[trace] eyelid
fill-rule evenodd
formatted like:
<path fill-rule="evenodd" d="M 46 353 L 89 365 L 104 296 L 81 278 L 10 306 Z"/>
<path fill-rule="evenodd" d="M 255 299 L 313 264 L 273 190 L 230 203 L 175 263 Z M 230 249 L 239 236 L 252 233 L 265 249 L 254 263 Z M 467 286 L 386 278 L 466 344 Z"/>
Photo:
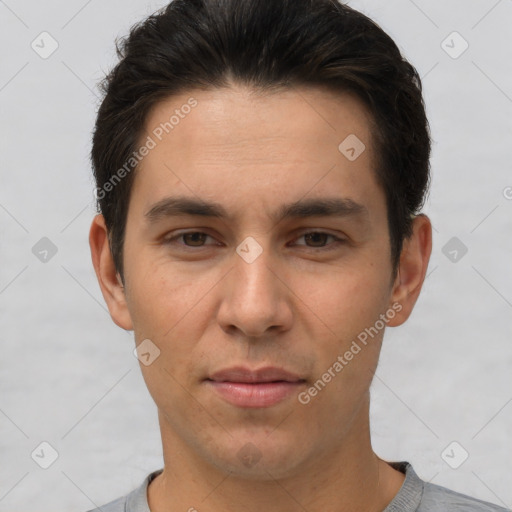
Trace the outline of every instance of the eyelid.
<path fill-rule="evenodd" d="M 340 244 L 347 243 L 348 240 L 345 238 L 323 230 L 319 229 L 310 228 L 297 234 L 294 240 L 301 238 L 309 234 L 317 234 L 326 235 L 331 237 L 335 240 L 333 242 L 329 243 L 325 246 L 318 247 L 312 246 L 308 246 L 304 244 L 297 244 L 308 249 L 319 251 L 327 251 L 334 248 Z"/>
<path fill-rule="evenodd" d="M 321 228 L 313 228 L 307 227 L 309 228 L 304 228 L 297 230 L 294 234 L 294 236 L 299 237 L 303 236 L 307 234 L 313 234 L 317 233 L 319 234 L 323 234 L 335 237 L 335 238 L 344 239 L 342 234 L 340 233 L 333 233 L 328 230 Z"/>
<path fill-rule="evenodd" d="M 195 228 L 197 229 L 193 229 L 175 232 L 172 236 L 162 238 L 164 244 L 169 244 L 182 237 L 188 234 L 203 234 L 210 238 L 214 239 L 214 237 L 205 231 L 202 231 L 200 227 L 199 229 Z M 190 248 L 192 249 L 206 247 L 204 246 L 188 246 L 185 244 L 178 244 L 184 247 Z"/>

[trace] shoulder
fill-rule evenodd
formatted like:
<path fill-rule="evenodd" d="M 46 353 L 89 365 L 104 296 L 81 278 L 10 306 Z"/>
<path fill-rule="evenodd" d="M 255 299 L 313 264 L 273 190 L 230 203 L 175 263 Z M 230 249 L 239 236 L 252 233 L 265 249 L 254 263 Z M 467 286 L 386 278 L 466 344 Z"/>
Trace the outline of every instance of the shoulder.
<path fill-rule="evenodd" d="M 405 474 L 405 479 L 398 493 L 389 505 L 383 512 L 497 512 L 511 512 L 509 509 L 503 508 L 497 505 L 468 496 L 438 485 L 423 481 L 416 473 L 410 463 L 406 461 L 400 461 L 398 462 L 388 462 L 393 468 Z"/>
<path fill-rule="evenodd" d="M 126 512 L 126 503 L 127 497 L 125 496 L 119 498 L 104 505 L 98 508 L 92 509 L 86 512 Z"/>
<path fill-rule="evenodd" d="M 127 495 L 110 502 L 97 508 L 90 510 L 86 512 L 150 512 L 147 500 L 147 489 L 150 482 L 159 474 L 164 470 L 162 468 L 147 475 L 143 482 L 135 489 Z"/>
<path fill-rule="evenodd" d="M 507 512 L 509 509 L 504 508 L 489 502 L 483 501 L 464 494 L 459 493 L 444 487 L 438 485 L 425 482 L 424 487 L 423 494 L 418 512 L 451 511 L 449 510 L 469 512 L 473 511 L 488 512 Z"/>

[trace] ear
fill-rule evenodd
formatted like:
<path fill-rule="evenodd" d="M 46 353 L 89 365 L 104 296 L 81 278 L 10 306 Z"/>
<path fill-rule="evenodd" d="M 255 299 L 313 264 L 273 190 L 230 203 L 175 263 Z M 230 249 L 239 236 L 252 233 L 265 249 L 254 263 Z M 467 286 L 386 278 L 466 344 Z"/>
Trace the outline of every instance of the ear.
<path fill-rule="evenodd" d="M 420 214 L 414 218 L 412 235 L 404 241 L 397 273 L 393 286 L 389 306 L 396 305 L 392 308 L 398 313 L 388 323 L 389 326 L 397 326 L 403 324 L 409 317 L 419 296 L 425 277 L 432 250 L 432 228 L 430 220 L 426 215 Z"/>
<path fill-rule="evenodd" d="M 133 330 L 133 326 L 130 314 L 127 305 L 125 294 L 125 290 L 119 274 L 116 270 L 112 256 L 108 240 L 108 233 L 103 215 L 98 214 L 93 219 L 89 235 L 89 243 L 91 251 L 92 260 L 97 278 L 104 298 L 114 323 L 122 328 L 126 330 Z"/>

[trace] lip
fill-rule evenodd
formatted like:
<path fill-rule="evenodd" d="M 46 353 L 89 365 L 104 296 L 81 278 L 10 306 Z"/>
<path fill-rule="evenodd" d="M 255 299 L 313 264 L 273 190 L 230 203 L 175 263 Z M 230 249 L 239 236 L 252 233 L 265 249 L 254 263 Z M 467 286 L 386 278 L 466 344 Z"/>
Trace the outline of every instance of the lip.
<path fill-rule="evenodd" d="M 253 383 L 262 383 L 279 381 L 296 382 L 302 380 L 300 376 L 298 375 L 278 367 L 265 367 L 255 370 L 240 366 L 220 370 L 214 373 L 208 379 L 219 382 L 222 381 L 234 382 Z"/>
<path fill-rule="evenodd" d="M 243 367 L 232 367 L 214 373 L 205 381 L 214 391 L 231 404 L 240 407 L 253 408 L 270 407 L 297 393 L 298 388 L 304 384 L 305 380 L 298 375 L 278 367 L 266 367 L 255 370 Z"/>

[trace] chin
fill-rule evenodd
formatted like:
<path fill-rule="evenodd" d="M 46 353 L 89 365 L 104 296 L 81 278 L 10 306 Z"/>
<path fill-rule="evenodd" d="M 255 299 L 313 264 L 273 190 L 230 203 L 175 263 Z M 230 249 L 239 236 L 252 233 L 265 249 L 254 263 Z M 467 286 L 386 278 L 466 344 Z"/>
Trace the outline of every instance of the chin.
<path fill-rule="evenodd" d="M 241 478 L 266 481 L 276 479 L 285 478 L 292 475 L 305 460 L 307 452 L 303 443 L 290 443 L 290 435 L 285 439 L 279 439 L 279 435 L 273 439 L 269 438 L 269 433 L 264 433 L 260 436 L 248 436 L 243 439 L 230 439 L 228 445 L 218 449 L 222 453 L 210 454 L 211 460 L 215 466 L 225 472 L 230 472 Z"/>

